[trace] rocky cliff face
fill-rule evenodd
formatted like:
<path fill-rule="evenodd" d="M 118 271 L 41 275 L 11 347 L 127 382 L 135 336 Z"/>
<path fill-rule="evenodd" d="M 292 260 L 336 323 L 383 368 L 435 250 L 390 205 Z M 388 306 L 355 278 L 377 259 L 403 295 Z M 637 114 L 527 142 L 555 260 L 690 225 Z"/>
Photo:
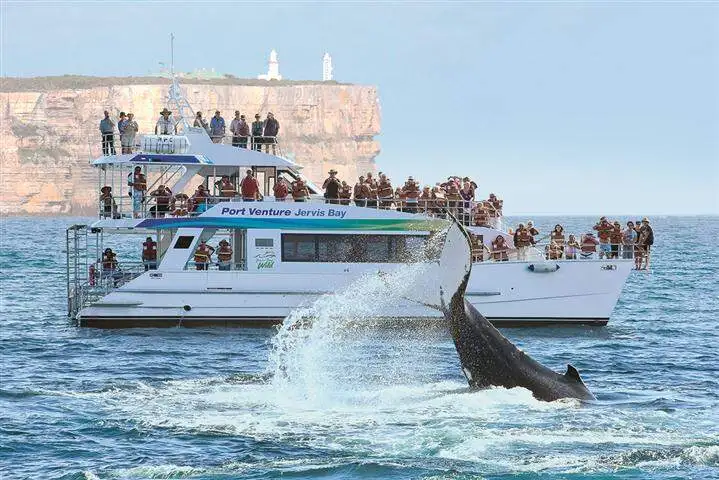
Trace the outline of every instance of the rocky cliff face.
<path fill-rule="evenodd" d="M 4 80 L 1 87 L 0 146 L 0 213 L 8 215 L 39 214 L 77 214 L 93 212 L 98 188 L 96 170 L 89 165 L 89 160 L 100 155 L 99 122 L 105 109 L 109 110 L 115 122 L 119 111 L 133 112 L 142 133 L 150 133 L 166 101 L 168 82 L 165 78 L 147 79 L 139 84 L 137 79 L 80 79 L 75 82 L 62 81 Z M 182 87 L 191 105 L 208 117 L 218 108 L 228 124 L 237 109 L 251 119 L 255 113 L 273 112 L 281 125 L 279 138 L 283 153 L 305 167 L 303 173 L 315 182 L 321 182 L 330 168 L 338 169 L 340 178 L 354 181 L 359 174 L 375 169 L 374 159 L 379 152 L 379 144 L 374 138 L 380 131 L 380 111 L 376 87 L 327 83 L 287 82 L 258 84 L 242 84 L 229 80 L 222 82 L 183 83 Z"/>

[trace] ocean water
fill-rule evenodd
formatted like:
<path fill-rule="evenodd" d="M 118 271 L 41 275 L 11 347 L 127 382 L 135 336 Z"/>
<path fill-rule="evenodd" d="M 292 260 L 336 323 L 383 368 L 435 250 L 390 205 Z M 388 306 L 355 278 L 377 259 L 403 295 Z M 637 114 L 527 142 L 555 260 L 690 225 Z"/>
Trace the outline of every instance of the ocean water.
<path fill-rule="evenodd" d="M 539 402 L 523 389 L 468 392 L 450 336 L 441 328 L 369 328 L 360 319 L 380 309 L 407 285 L 401 278 L 391 289 L 370 280 L 308 308 L 317 319 L 311 329 L 158 329 L 100 330 L 75 328 L 66 317 L 64 262 L 64 229 L 81 219 L 2 219 L 0 258 L 0 479 L 281 478 L 563 479 L 696 479 L 719 478 L 719 320 L 719 270 L 714 239 L 719 236 L 718 217 L 652 218 L 656 238 L 652 269 L 631 275 L 608 326 L 507 329 L 503 333 L 536 359 L 560 372 L 571 361 L 599 400 L 586 406 L 575 401 Z M 574 217 L 564 221 L 569 231 L 580 233 L 595 219 Z M 533 220 L 545 232 L 558 220 L 542 216 Z M 335 319 L 341 311 L 355 314 L 352 322 Z M 127 246 L 120 254 L 134 254 Z"/>

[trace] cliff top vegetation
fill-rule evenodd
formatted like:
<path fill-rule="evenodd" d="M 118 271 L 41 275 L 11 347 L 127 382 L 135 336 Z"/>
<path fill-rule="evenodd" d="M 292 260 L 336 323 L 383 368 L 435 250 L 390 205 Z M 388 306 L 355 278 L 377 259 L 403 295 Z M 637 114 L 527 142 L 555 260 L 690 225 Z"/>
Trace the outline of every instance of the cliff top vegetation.
<path fill-rule="evenodd" d="M 64 75 L 60 76 L 30 77 L 0 77 L 0 92 L 43 91 L 77 89 L 85 89 L 108 86 L 169 84 L 169 78 L 160 76 L 99 77 L 74 75 Z M 227 75 L 223 78 L 210 79 L 181 78 L 180 82 L 184 85 L 227 85 L 250 86 L 282 86 L 305 85 L 352 85 L 335 81 L 303 80 L 265 80 L 242 78 Z"/>

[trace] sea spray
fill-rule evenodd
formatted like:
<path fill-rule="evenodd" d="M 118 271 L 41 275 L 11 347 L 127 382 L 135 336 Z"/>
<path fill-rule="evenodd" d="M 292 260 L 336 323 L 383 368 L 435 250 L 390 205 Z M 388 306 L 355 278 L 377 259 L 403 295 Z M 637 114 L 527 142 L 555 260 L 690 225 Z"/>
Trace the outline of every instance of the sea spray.
<path fill-rule="evenodd" d="M 365 274 L 342 291 L 322 296 L 309 306 L 293 311 L 284 322 L 273 339 L 269 355 L 268 372 L 272 377 L 272 383 L 279 395 L 313 403 L 326 401 L 330 403 L 360 401 L 367 390 L 367 383 L 392 384 L 406 377 L 408 365 L 412 365 L 413 343 L 398 341 L 404 334 L 402 330 L 382 328 L 393 324 L 391 319 L 380 319 L 386 310 L 422 297 L 422 290 L 433 288 L 425 282 L 437 267 L 432 261 L 438 251 L 436 244 L 441 241 L 441 235 L 433 238 L 424 249 L 412 252 L 408 258 L 411 262 L 390 268 L 381 274 L 376 272 Z M 363 365 L 380 363 L 384 366 L 379 376 L 376 370 L 368 374 Z"/>

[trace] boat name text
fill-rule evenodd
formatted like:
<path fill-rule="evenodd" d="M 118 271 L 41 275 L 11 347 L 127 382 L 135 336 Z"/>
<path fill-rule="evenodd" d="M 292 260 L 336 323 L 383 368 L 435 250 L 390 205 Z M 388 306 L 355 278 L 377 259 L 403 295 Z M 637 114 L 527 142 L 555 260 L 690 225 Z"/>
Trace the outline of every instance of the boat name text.
<path fill-rule="evenodd" d="M 345 211 L 331 208 L 327 209 L 298 209 L 294 211 L 287 209 L 248 207 L 236 208 L 223 207 L 220 215 L 254 216 L 285 217 L 295 216 L 300 217 L 323 217 L 344 218 L 347 212 Z"/>

